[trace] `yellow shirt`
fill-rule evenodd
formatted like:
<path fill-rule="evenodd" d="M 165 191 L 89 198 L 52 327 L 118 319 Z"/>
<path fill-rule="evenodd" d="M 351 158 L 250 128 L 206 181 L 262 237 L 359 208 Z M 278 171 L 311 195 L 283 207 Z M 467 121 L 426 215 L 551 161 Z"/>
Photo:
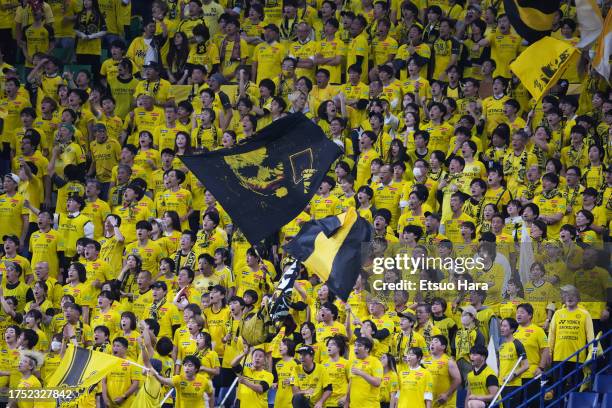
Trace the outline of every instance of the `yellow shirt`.
<path fill-rule="evenodd" d="M 324 198 L 316 194 L 311 201 L 310 206 L 311 206 L 310 211 L 311 217 L 314 219 L 320 219 L 328 216 L 337 215 L 340 213 L 340 204 L 338 198 L 330 194 L 329 193 L 328 197 Z"/>
<path fill-rule="evenodd" d="M 224 307 L 217 312 L 213 312 L 212 307 L 204 309 L 203 314 L 206 319 L 207 324 L 207 328 L 211 336 L 214 346 L 214 350 L 221 358 L 224 355 L 225 345 L 222 340 L 227 333 L 226 323 L 230 318 L 230 311 L 228 307 Z"/>
<path fill-rule="evenodd" d="M 90 286 L 90 282 L 83 283 L 78 283 L 77 285 L 73 286 L 69 284 L 63 286 L 63 295 L 72 295 L 75 299 L 76 303 L 82 306 L 86 306 L 91 308 L 95 305 L 96 299 L 94 299 L 92 291 L 93 287 Z"/>
<path fill-rule="evenodd" d="M 124 238 L 126 245 L 136 241 L 136 235 L 135 228 L 137 221 L 146 220 L 150 217 L 150 212 L 144 207 L 133 205 L 128 206 L 118 206 L 113 209 L 113 213 L 119 216 L 122 221 L 120 226 L 120 230 Z"/>
<path fill-rule="evenodd" d="M 593 326 L 592 318 L 588 312 L 580 308 L 570 311 L 566 307 L 556 311 L 553 316 L 549 330 L 549 344 L 552 351 L 552 361 L 556 362 L 564 360 L 586 345 L 586 344 L 594 339 Z M 584 362 L 588 352 L 583 351 L 571 361 Z"/>
<path fill-rule="evenodd" d="M 499 348 L 499 378 L 505 378 L 509 375 L 520 356 L 526 357 L 526 353 L 522 343 L 518 340 L 515 339 L 511 342 L 503 342 Z M 508 386 L 521 386 L 521 378 L 516 376 L 508 382 Z"/>
<path fill-rule="evenodd" d="M 293 377 L 294 371 L 297 366 L 296 360 L 292 359 L 286 361 L 282 359 L 276 363 L 276 370 L 278 378 L 278 386 L 276 396 L 274 402 L 274 407 L 284 408 L 288 408 L 292 407 L 292 400 L 293 394 L 291 382 Z"/>
<path fill-rule="evenodd" d="M 454 129 L 450 124 L 446 122 L 442 122 L 441 124 L 437 125 L 431 122 L 427 125 L 423 125 L 422 129 L 430 133 L 430 138 L 428 148 L 431 152 L 435 150 L 447 151 Z"/>
<path fill-rule="evenodd" d="M 111 93 L 116 102 L 115 112 L 120 118 L 124 118 L 132 108 L 131 105 L 136 96 L 135 90 L 139 82 L 136 78 L 132 77 L 128 80 L 121 79 L 116 75 L 108 75 L 107 80 Z"/>
<path fill-rule="evenodd" d="M 102 237 L 99 241 L 101 245 L 101 249 L 99 255 L 100 259 L 102 259 L 106 262 L 111 266 L 111 270 L 114 271 L 114 277 L 116 278 L 121 270 L 123 253 L 124 249 L 124 243 L 117 240 L 116 236 L 108 237 Z"/>
<path fill-rule="evenodd" d="M 547 318 L 547 308 L 551 303 L 560 302 L 560 293 L 558 289 L 549 282 L 543 282 L 543 284 L 536 286 L 533 281 L 529 281 L 524 286 L 525 301 L 531 303 L 534 308 L 533 323 L 538 326 L 543 326 L 545 321 Z"/>
<path fill-rule="evenodd" d="M 338 401 L 346 395 L 348 388 L 348 382 L 350 375 L 350 362 L 340 356 L 337 361 L 332 361 L 329 359 L 324 360 L 321 364 L 327 373 L 329 382 L 332 386 L 332 394 L 327 400 L 325 406 L 331 407 L 338 406 Z"/>
<path fill-rule="evenodd" d="M 471 370 L 468 375 L 467 379 L 468 383 L 468 388 L 471 395 L 480 396 L 484 396 L 489 394 L 488 386 L 499 386 L 498 378 L 493 370 L 485 364 L 479 371 Z"/>
<path fill-rule="evenodd" d="M 404 365 L 398 372 L 399 390 L 398 408 L 419 408 L 427 406 L 424 401 L 433 399 L 433 381 L 431 373 L 427 370 L 419 366 L 415 370 Z"/>
<path fill-rule="evenodd" d="M 48 232 L 44 233 L 39 230 L 33 233 L 30 237 L 29 247 L 32 254 L 31 263 L 35 266 L 40 262 L 48 262 L 49 266 L 49 276 L 55 278 L 56 278 L 59 270 L 59 260 L 57 254 L 57 246 L 59 237 L 57 231 L 51 228 Z"/>
<path fill-rule="evenodd" d="M 169 211 L 176 211 L 180 217 L 185 216 L 192 207 L 192 197 L 191 192 L 180 187 L 176 192 L 169 190 L 164 191 L 155 197 L 156 212 L 159 217 L 163 216 L 164 212 Z M 186 219 L 181 226 L 184 229 L 188 229 L 189 225 Z"/>
<path fill-rule="evenodd" d="M 108 204 L 102 200 L 98 198 L 93 202 L 87 200 L 86 206 L 83 210 L 83 214 L 90 218 L 94 225 L 94 239 L 99 240 L 102 236 L 104 231 L 103 224 L 108 214 L 110 214 L 110 208 Z"/>
<path fill-rule="evenodd" d="M 492 77 L 501 76 L 507 79 L 511 78 L 510 67 L 509 69 L 510 62 L 516 58 L 520 52 L 520 50 L 522 39 L 519 35 L 511 33 L 507 34 L 503 34 L 499 31 L 488 36 L 487 39 L 489 41 L 491 49 L 491 57 L 496 63 L 496 69 Z"/>
<path fill-rule="evenodd" d="M 526 326 L 519 326 L 518 330 L 514 333 L 514 337 L 521 342 L 525 350 L 526 355 L 529 362 L 529 369 L 523 374 L 522 378 L 533 378 L 535 370 L 541 365 L 541 356 L 543 349 L 548 348 L 548 338 L 543 329 L 533 324 Z"/>
<path fill-rule="evenodd" d="M 362 72 L 360 78 L 362 82 L 366 82 L 368 73 L 367 66 L 367 62 L 369 59 L 370 47 L 367 36 L 365 30 L 356 37 L 352 38 L 349 44 L 347 51 L 347 59 L 346 66 L 347 68 L 356 63 L 359 56 L 363 57 L 362 62 Z M 348 77 L 348 70 L 347 75 Z"/>
<path fill-rule="evenodd" d="M 357 175 L 355 183 L 355 188 L 356 190 L 363 185 L 367 185 L 367 181 L 371 178 L 371 163 L 375 158 L 379 158 L 379 155 L 373 148 L 365 152 L 363 150 L 359 156 L 357 164 Z"/>
<path fill-rule="evenodd" d="M 450 358 L 447 354 L 443 353 L 437 360 L 432 357 L 428 358 L 424 363 L 426 368 L 430 373 L 432 377 L 433 385 L 432 394 L 433 392 L 433 401 L 436 401 L 441 394 L 446 392 L 450 388 L 452 380 L 448 370 L 449 362 Z M 456 392 L 454 392 L 447 401 L 448 406 L 456 406 Z"/>
<path fill-rule="evenodd" d="M 444 229 L 444 235 L 446 235 L 450 241 L 456 243 L 462 241 L 461 234 L 461 225 L 465 222 L 470 222 L 475 223 L 475 220 L 471 217 L 462 212 L 458 218 L 452 218 L 452 216 L 442 222 Z"/>
<path fill-rule="evenodd" d="M 317 42 L 314 54 L 319 54 L 324 58 L 330 58 L 338 55 L 343 56 L 346 54 L 346 50 L 344 42 L 336 35 L 332 41 L 328 40 L 325 38 Z M 330 73 L 330 84 L 339 84 L 341 81 L 342 64 L 334 65 L 335 66 L 322 64 L 317 66 L 320 69 L 327 69 Z M 352 99 L 347 96 L 347 99 Z"/>
<path fill-rule="evenodd" d="M 110 332 L 110 338 L 113 338 L 120 330 L 120 323 L 121 317 L 119 313 L 111 308 L 106 312 L 102 312 L 97 306 L 92 313 L 91 322 L 91 327 L 95 328 L 100 325 L 106 326 Z"/>
<path fill-rule="evenodd" d="M 48 28 L 43 25 L 37 26 L 31 25 L 25 29 L 25 38 L 28 55 L 27 56 L 26 67 L 33 68 L 33 64 L 29 63 L 28 60 L 31 61 L 35 53 L 45 53 L 49 51 L 50 38 L 51 36 Z"/>
<path fill-rule="evenodd" d="M 385 39 L 380 39 L 377 34 L 372 40 L 371 45 L 370 52 L 374 61 L 376 65 L 381 65 L 389 62 L 389 58 L 396 55 L 398 48 L 398 44 L 396 40 L 388 35 Z"/>
<path fill-rule="evenodd" d="M 107 392 L 111 400 L 113 400 L 124 395 L 132 384 L 133 381 L 140 381 L 142 376 L 140 368 L 130 364 L 127 360 L 123 360 L 115 366 L 106 376 Z M 134 398 L 134 393 L 123 403 L 130 406 Z"/>
<path fill-rule="evenodd" d="M 306 391 L 308 396 L 312 402 L 318 401 L 325 389 L 330 383 L 329 373 L 324 365 L 319 364 L 315 364 L 313 371 L 309 373 L 304 369 L 302 365 L 297 365 L 294 369 L 292 382 L 294 387 L 296 387 L 302 391 Z"/>
<path fill-rule="evenodd" d="M 375 387 L 369 384 L 363 377 L 352 374 L 350 376 L 351 385 L 350 392 L 350 401 L 357 403 L 363 408 L 377 408 L 380 406 L 379 395 L 379 387 Z M 383 376 L 383 368 L 380 360 L 372 356 L 369 356 L 364 359 L 355 359 L 351 361 L 350 368 L 356 368 L 366 372 L 369 375 L 382 380 Z"/>
<path fill-rule="evenodd" d="M 510 98 L 505 95 L 498 99 L 492 96 L 485 98 L 482 102 L 482 111 L 485 118 L 485 130 L 487 134 L 491 134 L 492 132 L 499 124 L 504 122 L 506 117 L 503 112 L 503 104 Z M 483 148 L 488 148 L 488 144 L 487 146 L 483 146 Z"/>
<path fill-rule="evenodd" d="M 30 99 L 18 93 L 14 99 L 10 99 L 6 96 L 0 100 L 0 113 L 3 117 L 4 123 L 2 134 L 4 142 L 11 142 L 11 149 L 16 150 L 17 148 L 13 139 L 14 132 L 21 126 L 20 113 L 23 108 L 31 106 Z"/>
<path fill-rule="evenodd" d="M 281 74 L 281 64 L 285 54 L 285 50 L 282 44 L 277 42 L 270 44 L 263 42 L 256 46 L 253 52 L 253 62 L 257 62 L 257 77 L 255 82 L 259 84 L 262 79 L 272 79 Z"/>
<path fill-rule="evenodd" d="M 6 193 L 1 195 L 0 196 L 0 233 L 2 236 L 7 235 L 15 235 L 21 238 L 24 219 L 22 218 L 25 216 L 27 220 L 28 211 L 24 206 L 24 198 L 21 194 L 16 193 L 10 198 Z"/>
<path fill-rule="evenodd" d="M 110 139 L 105 142 L 100 144 L 95 140 L 90 143 L 90 149 L 92 154 L 92 158 L 95 163 L 96 173 L 96 179 L 104 183 L 111 182 L 112 170 L 119 162 L 121 151 L 121 146 L 117 140 Z"/>
<path fill-rule="evenodd" d="M 288 55 L 294 58 L 298 58 L 301 60 L 305 60 L 312 59 L 317 52 L 317 48 L 319 44 L 314 41 L 309 40 L 303 44 L 298 41 L 294 41 L 287 47 L 286 52 Z M 314 77 L 315 67 L 311 68 L 296 68 L 295 73 L 295 77 L 298 78 L 305 76 L 314 82 Z M 330 77 L 330 83 L 335 83 L 331 79 Z M 335 67 L 338 68 L 339 66 Z M 330 74 L 331 77 L 331 71 Z"/>
<path fill-rule="evenodd" d="M 146 94 L 154 97 L 157 104 L 164 104 L 168 100 L 168 96 L 171 85 L 169 81 L 162 79 L 157 80 L 159 81 L 153 82 L 146 80 L 140 81 L 136 87 L 135 91 L 135 95 Z"/>
<path fill-rule="evenodd" d="M 239 384 L 237 392 L 237 399 L 241 402 L 241 406 L 245 404 L 248 400 L 248 406 L 254 408 L 268 408 L 267 397 L 267 391 L 260 394 L 252 390 L 245 385 Z M 263 382 L 267 383 L 268 387 L 272 385 L 274 377 L 271 373 L 265 370 L 254 370 L 248 367 L 244 367 L 242 374 L 244 376 L 252 382 L 258 383 Z"/>

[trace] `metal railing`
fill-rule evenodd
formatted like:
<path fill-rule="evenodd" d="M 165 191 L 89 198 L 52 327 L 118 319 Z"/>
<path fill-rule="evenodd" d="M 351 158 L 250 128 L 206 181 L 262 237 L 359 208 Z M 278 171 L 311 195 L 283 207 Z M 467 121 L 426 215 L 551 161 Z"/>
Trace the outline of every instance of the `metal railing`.
<path fill-rule="evenodd" d="M 511 408 L 525 408 L 530 406 L 537 401 L 540 408 L 558 407 L 563 407 L 566 397 L 587 382 L 593 382 L 597 374 L 604 372 L 609 369 L 611 365 L 609 360 L 610 352 L 612 352 L 612 345 L 603 350 L 603 357 L 597 358 L 599 343 L 612 343 L 612 330 L 609 331 L 590 342 L 567 358 L 561 362 L 555 364 L 552 368 L 531 380 L 499 400 L 490 405 L 490 408 L 495 407 L 501 407 L 502 403 L 510 401 L 513 398 L 524 394 L 525 390 L 539 382 L 540 386 L 540 391 L 524 400 L 517 406 Z M 585 367 L 590 369 L 590 374 L 585 376 L 581 381 L 567 388 L 563 387 L 566 381 L 584 369 Z M 588 352 L 589 347 L 592 347 L 591 355 L 582 363 L 577 364 L 574 368 L 567 372 L 563 377 L 559 378 L 564 371 L 565 366 L 569 363 L 573 363 L 578 360 L 581 353 Z M 550 391 L 554 392 L 554 397 L 550 400 L 545 400 L 545 395 Z M 552 380 L 558 378 L 558 379 L 549 385 Z M 598 363 L 605 363 L 598 367 Z"/>

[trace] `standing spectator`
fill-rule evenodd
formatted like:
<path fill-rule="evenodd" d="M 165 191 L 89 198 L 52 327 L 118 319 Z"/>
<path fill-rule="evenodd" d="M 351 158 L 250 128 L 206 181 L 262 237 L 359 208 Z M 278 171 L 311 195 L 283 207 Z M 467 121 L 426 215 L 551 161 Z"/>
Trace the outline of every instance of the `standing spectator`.
<path fill-rule="evenodd" d="M 419 408 L 432 408 L 433 392 L 433 383 L 432 374 L 421 365 L 421 361 L 423 357 L 423 350 L 417 347 L 409 349 L 405 356 L 406 364 L 398 373 L 399 391 L 394 405 L 398 408 L 406 408 L 410 407 Z"/>
<path fill-rule="evenodd" d="M 499 388 L 499 381 L 492 368 L 486 365 L 486 361 L 488 354 L 487 348 L 483 345 L 479 347 L 478 345 L 471 348 L 469 353 L 473 368 L 468 375 L 468 393 L 466 399 L 466 408 L 484 408 L 489 405 L 497 393 Z"/>
<path fill-rule="evenodd" d="M 26 68 L 34 68 L 34 56 L 38 53 L 46 54 L 54 48 L 54 33 L 52 25 L 44 25 L 44 16 L 42 8 L 35 8 L 33 11 L 34 20 L 31 24 L 24 27 L 24 34 L 25 40 L 22 41 L 20 45 L 26 60 Z"/>
<path fill-rule="evenodd" d="M 105 21 L 105 17 L 100 11 L 97 0 L 83 0 L 83 10 L 77 14 L 75 25 L 75 32 L 77 37 L 76 58 L 79 64 L 91 66 L 91 70 L 97 83 L 100 77 L 100 59 L 102 38 L 106 35 L 107 29 Z"/>
<path fill-rule="evenodd" d="M 18 176 L 12 172 L 3 177 L 3 184 L 4 194 L 0 195 L 0 237 L 12 235 L 19 237 L 19 247 L 23 249 L 29 226 L 28 219 L 28 211 L 24 204 L 25 203 L 23 195 L 18 192 L 18 187 L 20 180 Z"/>
<path fill-rule="evenodd" d="M 295 366 L 293 374 L 293 393 L 292 404 L 294 408 L 323 407 L 332 393 L 332 387 L 327 369 L 324 365 L 314 363 L 315 350 L 309 346 L 304 346 L 298 349 L 301 365 Z"/>
<path fill-rule="evenodd" d="M 355 341 L 354 349 L 356 358 L 352 361 L 349 387 L 345 404 L 349 405 L 351 401 L 363 408 L 379 408 L 379 388 L 382 384 L 383 370 L 382 363 L 376 358 L 370 355 L 373 348 L 373 344 L 371 340 L 363 337 L 358 337 Z"/>
<path fill-rule="evenodd" d="M 552 352 L 552 362 L 553 366 L 565 360 L 594 339 L 593 323 L 591 315 L 584 309 L 578 306 L 580 295 L 577 288 L 571 285 L 566 285 L 561 288 L 562 292 L 562 299 L 565 307 L 556 311 L 550 324 L 549 335 L 549 345 Z M 587 349 L 577 354 L 555 371 L 557 381 L 573 371 L 591 355 L 591 346 Z M 560 384 L 556 392 L 560 394 L 563 389 L 569 389 L 581 383 L 584 374 L 580 369 Z"/>

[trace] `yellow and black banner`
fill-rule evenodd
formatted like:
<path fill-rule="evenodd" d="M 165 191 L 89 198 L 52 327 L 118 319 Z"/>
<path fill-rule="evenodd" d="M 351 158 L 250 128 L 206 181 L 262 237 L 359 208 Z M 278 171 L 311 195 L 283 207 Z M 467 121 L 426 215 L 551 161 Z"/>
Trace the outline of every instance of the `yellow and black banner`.
<path fill-rule="evenodd" d="M 63 358 L 60 364 L 49 380 L 47 387 L 87 388 L 96 384 L 107 375 L 110 370 L 118 364 L 121 364 L 124 360 L 105 353 L 69 345 Z"/>
<path fill-rule="evenodd" d="M 510 20 L 511 24 L 519 35 L 531 43 L 536 41 L 550 33 L 553 24 L 554 12 L 560 8 L 560 0 L 504 0 L 504 5 L 505 11 Z"/>
<path fill-rule="evenodd" d="M 285 251 L 303 263 L 308 270 L 317 274 L 338 297 L 346 302 L 362 269 L 362 247 L 370 242 L 372 234 L 371 226 L 364 218 L 360 217 L 354 208 L 350 207 L 346 212 L 337 216 L 332 216 L 304 223 L 300 231 L 293 240 L 283 247 Z"/>
<path fill-rule="evenodd" d="M 319 127 L 301 113 L 295 113 L 275 121 L 233 148 L 216 150 L 199 155 L 181 156 L 182 161 L 214 196 L 249 241 L 254 244 L 274 233 L 297 216 L 306 206 L 315 193 L 331 165 L 341 154 L 340 148 L 326 137 Z"/>
<path fill-rule="evenodd" d="M 526 49 L 510 64 L 510 68 L 523 84 L 537 102 L 547 93 L 550 88 L 556 84 L 570 65 L 576 63 L 579 56 L 578 50 L 568 43 L 551 37 L 545 37 L 530 46 Z"/>

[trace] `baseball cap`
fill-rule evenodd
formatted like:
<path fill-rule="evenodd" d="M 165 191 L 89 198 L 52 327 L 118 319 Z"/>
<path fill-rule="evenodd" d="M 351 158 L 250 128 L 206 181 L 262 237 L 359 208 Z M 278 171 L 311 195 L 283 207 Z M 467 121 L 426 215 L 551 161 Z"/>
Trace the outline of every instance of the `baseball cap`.
<path fill-rule="evenodd" d="M 84 198 L 77 194 L 70 194 L 67 199 L 68 200 L 72 200 L 78 203 L 79 203 L 81 209 L 83 209 L 84 208 L 86 204 Z"/>
<path fill-rule="evenodd" d="M 96 123 L 95 125 L 94 123 L 93 130 L 96 131 L 106 131 L 106 127 L 105 124 L 101 123 Z"/>
<path fill-rule="evenodd" d="M 226 83 L 226 79 L 225 78 L 222 74 L 218 73 L 216 73 L 209 77 L 210 80 L 213 80 L 217 82 L 221 85 Z"/>
<path fill-rule="evenodd" d="M 160 66 L 157 62 L 153 61 L 149 61 L 148 63 L 143 66 L 143 68 L 152 68 L 158 70 L 160 70 Z"/>
<path fill-rule="evenodd" d="M 17 184 L 19 184 L 20 180 L 20 178 L 14 173 L 9 173 L 4 176 L 10 178 L 11 180 Z"/>
<path fill-rule="evenodd" d="M 157 289 L 162 289 L 165 291 L 167 291 L 167 286 L 165 282 L 161 281 L 155 281 L 151 286 L 152 289 L 159 288 Z"/>
<path fill-rule="evenodd" d="M 72 125 L 68 123 L 64 123 L 60 124 L 60 128 L 63 128 L 61 127 L 68 129 L 73 135 L 75 131 L 75 127 Z"/>
<path fill-rule="evenodd" d="M 13 241 L 18 247 L 19 243 L 19 238 L 15 235 L 4 235 L 2 238 L 4 242 L 8 240 Z"/>
<path fill-rule="evenodd" d="M 300 354 L 307 354 L 314 355 L 315 353 L 314 349 L 310 346 L 302 346 L 296 351 Z"/>

